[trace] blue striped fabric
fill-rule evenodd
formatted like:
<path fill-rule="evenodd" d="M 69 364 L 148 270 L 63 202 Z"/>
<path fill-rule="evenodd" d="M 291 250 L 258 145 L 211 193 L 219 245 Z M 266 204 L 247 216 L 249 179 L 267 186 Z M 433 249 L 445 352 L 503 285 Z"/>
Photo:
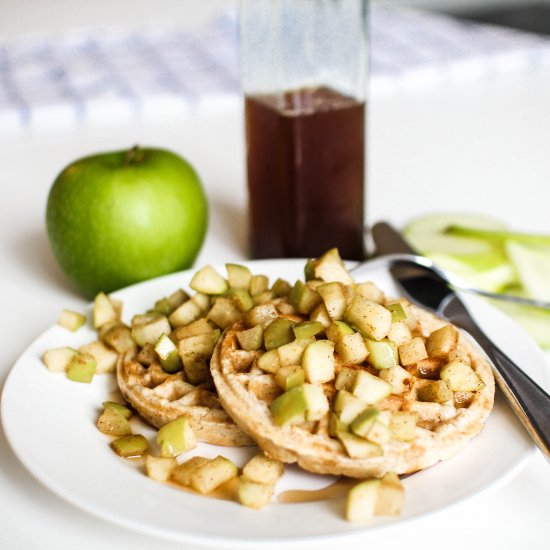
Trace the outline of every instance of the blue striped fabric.
<path fill-rule="evenodd" d="M 18 39 L 0 41 L 0 132 L 37 124 L 60 125 L 90 120 L 111 123 L 139 116 L 154 116 L 199 108 L 207 101 L 211 107 L 239 101 L 238 48 L 238 22 L 236 13 L 228 12 L 218 16 L 199 28 L 147 27 L 119 31 L 93 29 L 60 35 L 24 36 Z M 383 7 L 374 5 L 371 20 L 372 37 L 371 94 L 378 94 L 401 87 L 414 88 L 430 86 L 442 82 L 492 77 L 503 72 L 538 69 L 550 65 L 550 39 L 507 29 L 463 22 L 440 15 Z"/>

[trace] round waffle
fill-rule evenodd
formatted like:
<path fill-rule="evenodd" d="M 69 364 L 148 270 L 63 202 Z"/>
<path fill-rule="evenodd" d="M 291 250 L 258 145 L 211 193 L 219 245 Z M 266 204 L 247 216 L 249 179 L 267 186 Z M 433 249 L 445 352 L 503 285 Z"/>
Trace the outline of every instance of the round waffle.
<path fill-rule="evenodd" d="M 237 426 L 222 408 L 215 392 L 206 385 L 195 386 L 185 381 L 182 372 L 169 374 L 163 370 L 160 364 L 154 363 L 149 366 L 145 366 L 135 360 L 133 352 L 120 357 L 117 366 L 117 377 L 118 385 L 124 398 L 146 422 L 158 428 L 184 415 L 187 416 L 198 440 L 216 445 L 229 446 L 241 446 L 254 444 L 253 440 Z"/>
<path fill-rule="evenodd" d="M 452 457 L 481 431 L 494 403 L 494 379 L 490 365 L 468 338 L 460 333 L 459 350 L 468 354 L 473 369 L 484 384 L 483 388 L 477 391 L 469 403 L 458 406 L 435 403 L 420 403 L 414 399 L 414 395 L 391 395 L 376 405 L 380 409 L 412 411 L 419 406 L 415 440 L 411 442 L 392 440 L 383 444 L 383 456 L 360 458 L 349 457 L 340 441 L 329 435 L 328 419 L 301 424 L 278 426 L 273 423 L 269 405 L 282 391 L 275 382 L 273 374 L 264 373 L 255 366 L 252 352 L 248 361 L 243 359 L 244 350 L 240 350 L 236 334 L 245 327 L 238 323 L 227 331 L 217 345 L 211 364 L 211 371 L 221 404 L 239 426 L 254 439 L 267 455 L 288 463 L 298 463 L 302 468 L 315 473 L 342 475 L 360 478 L 381 476 L 390 471 L 402 474 L 415 472 Z M 411 306 L 418 322 L 416 334 L 425 336 L 448 323 L 421 309 Z M 333 401 L 336 391 L 333 380 L 323 386 L 329 402 Z"/>

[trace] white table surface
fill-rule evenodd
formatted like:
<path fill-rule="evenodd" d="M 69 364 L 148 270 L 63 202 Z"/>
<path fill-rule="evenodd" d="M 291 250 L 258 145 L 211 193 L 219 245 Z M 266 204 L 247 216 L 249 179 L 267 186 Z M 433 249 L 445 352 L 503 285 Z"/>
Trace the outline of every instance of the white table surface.
<path fill-rule="evenodd" d="M 443 209 L 479 211 L 498 215 L 518 229 L 550 231 L 548 208 L 550 201 L 550 74 L 511 75 L 487 81 L 433 88 L 417 92 L 399 92 L 371 99 L 370 108 L 368 210 L 369 222 L 385 218 L 400 226 L 416 214 Z M 0 286 L 2 353 L 0 360 L 0 385 L 24 347 L 55 321 L 61 308 L 83 309 L 85 303 L 62 275 L 49 250 L 44 228 L 44 208 L 49 187 L 58 171 L 69 161 L 91 152 L 127 147 L 135 143 L 169 147 L 188 157 L 202 176 L 211 205 L 210 229 L 198 262 L 237 260 L 246 257 L 245 194 L 243 163 L 242 118 L 239 108 L 229 108 L 219 113 L 202 113 L 184 118 L 135 122 L 119 127 L 89 125 L 56 130 L 36 129 L 0 138 L 0 249 L 1 253 Z M 506 485 L 476 496 L 445 511 L 366 538 L 364 543 L 379 548 L 463 549 L 465 545 L 503 550 L 524 547 L 532 550 L 548 548 L 550 501 L 550 468 L 539 452 L 534 455 L 525 469 Z M 79 511 L 47 490 L 24 469 L 0 431 L 0 548 L 8 550 L 69 548 L 113 550 L 123 548 L 141 550 L 182 548 L 187 546 L 132 532 Z M 39 2 L 7 0 L 0 8 L 0 34 L 15 34 L 2 15 L 3 8 L 13 21 Z M 56 3 L 59 19 L 51 15 L 54 27 L 62 29 L 84 24 L 82 19 L 62 13 L 68 2 Z M 138 1 L 128 23 L 145 21 L 148 13 Z M 117 24 L 124 22 L 122 9 L 100 12 L 104 18 Z M 101 1 L 95 11 L 88 6 L 92 23 L 105 22 L 97 15 L 107 4 Z M 19 32 L 40 29 L 38 16 L 19 27 Z M 179 10 L 191 9 L 191 2 L 183 2 Z M 548 377 L 542 383 L 549 389 Z"/>

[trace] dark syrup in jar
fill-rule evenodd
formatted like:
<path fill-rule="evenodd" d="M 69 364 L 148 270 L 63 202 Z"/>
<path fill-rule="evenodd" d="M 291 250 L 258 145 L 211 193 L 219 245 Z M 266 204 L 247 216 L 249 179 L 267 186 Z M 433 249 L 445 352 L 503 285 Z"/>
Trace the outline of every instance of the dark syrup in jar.
<path fill-rule="evenodd" d="M 288 257 L 318 257 L 329 248 L 337 247 L 343 258 L 360 260 L 364 258 L 364 241 L 363 234 L 364 212 L 365 136 L 365 103 L 326 87 L 300 89 L 276 95 L 246 96 L 245 111 L 247 146 L 247 170 L 249 194 L 250 237 L 251 255 L 255 258 Z"/>

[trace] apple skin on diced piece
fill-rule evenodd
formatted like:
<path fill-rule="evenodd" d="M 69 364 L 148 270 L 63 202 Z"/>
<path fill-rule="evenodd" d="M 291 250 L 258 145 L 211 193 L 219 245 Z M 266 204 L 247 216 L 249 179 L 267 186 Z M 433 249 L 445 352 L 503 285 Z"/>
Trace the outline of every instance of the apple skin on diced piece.
<path fill-rule="evenodd" d="M 210 265 L 206 265 L 195 273 L 189 285 L 191 289 L 192 289 L 199 293 L 210 295 L 219 295 L 224 293 L 228 290 L 229 286 L 226 280 Z"/>
<path fill-rule="evenodd" d="M 347 425 L 351 424 L 368 406 L 364 401 L 347 391 L 342 389 L 343 390 L 339 390 L 334 401 L 333 410 L 340 420 L 342 422 Z"/>
<path fill-rule="evenodd" d="M 243 313 L 249 311 L 256 305 L 255 301 L 247 290 L 241 289 L 234 289 L 230 288 L 228 292 L 224 296 L 232 301 L 239 311 Z"/>
<path fill-rule="evenodd" d="M 398 350 L 395 343 L 387 339 L 383 339 L 378 341 L 369 339 L 365 339 L 365 344 L 368 351 L 368 362 L 379 371 L 399 365 L 398 356 Z"/>
<path fill-rule="evenodd" d="M 368 441 L 365 439 L 349 432 L 341 431 L 336 435 L 344 447 L 348 455 L 352 458 L 368 458 L 372 457 L 383 456 L 383 448 L 378 444 Z"/>
<path fill-rule="evenodd" d="M 108 347 L 102 341 L 95 341 L 79 347 L 79 351 L 84 354 L 93 357 L 96 362 L 96 367 L 95 374 L 104 374 L 111 373 L 115 371 L 118 358 L 118 353 Z"/>
<path fill-rule="evenodd" d="M 339 341 L 344 335 L 350 335 L 355 332 L 348 324 L 343 321 L 338 320 L 331 323 L 325 330 L 327 338 L 335 343 Z"/>
<path fill-rule="evenodd" d="M 302 361 L 302 366 L 305 372 L 307 382 L 314 383 L 325 383 L 334 379 L 335 375 L 334 343 L 328 340 L 318 340 L 308 345 L 303 352 Z"/>
<path fill-rule="evenodd" d="M 115 323 L 101 327 L 98 332 L 100 340 L 120 354 L 136 349 L 137 345 L 132 336 L 131 329 L 127 326 L 121 323 L 115 322 Z"/>
<path fill-rule="evenodd" d="M 349 367 L 342 367 L 339 372 L 336 378 L 335 383 L 335 390 L 341 390 L 343 389 L 351 393 L 356 378 L 357 370 Z"/>
<path fill-rule="evenodd" d="M 275 375 L 275 380 L 284 391 L 291 389 L 294 387 L 302 385 L 305 381 L 305 373 L 301 366 L 295 365 L 289 365 L 287 366 L 281 366 L 277 371 Z"/>
<path fill-rule="evenodd" d="M 203 315 L 204 311 L 196 302 L 190 299 L 182 304 L 169 315 L 169 322 L 172 327 L 176 328 L 185 326 L 199 319 Z"/>
<path fill-rule="evenodd" d="M 475 372 L 471 366 L 459 360 L 453 360 L 442 367 L 440 374 L 441 380 L 447 383 L 452 391 L 471 392 L 481 390 L 485 385 Z"/>
<path fill-rule="evenodd" d="M 111 401 L 106 401 L 101 404 L 105 410 L 112 409 L 122 416 L 127 419 L 131 417 L 132 413 L 129 408 L 119 403 Z"/>
<path fill-rule="evenodd" d="M 350 430 L 356 435 L 365 438 L 376 421 L 380 414 L 379 408 L 372 407 L 368 407 L 361 412 L 350 424 Z"/>
<path fill-rule="evenodd" d="M 318 420 L 324 416 L 329 410 L 329 405 L 328 400 L 321 386 L 310 384 L 303 384 L 287 391 L 274 400 L 270 408 L 274 424 L 278 426 L 282 426 L 302 423 L 311 420 Z"/>
<path fill-rule="evenodd" d="M 162 334 L 170 334 L 172 329 L 166 316 L 156 312 L 146 313 L 147 314 L 135 315 L 132 319 L 132 336 L 135 342 L 141 347 L 150 344 L 154 345 L 158 340 Z"/>
<path fill-rule="evenodd" d="M 157 442 L 161 449 L 161 457 L 173 457 L 189 451 L 193 449 L 197 446 L 197 440 L 190 424 L 189 420 L 185 415 L 179 418 L 166 424 L 159 429 L 157 436 Z"/>
<path fill-rule="evenodd" d="M 322 300 L 321 296 L 307 284 L 300 280 L 297 280 L 291 291 L 289 297 L 289 301 L 296 310 L 300 313 L 306 315 L 310 314 L 321 302 Z"/>
<path fill-rule="evenodd" d="M 90 383 L 92 380 L 96 371 L 96 362 L 94 358 L 88 355 L 79 352 L 73 356 L 69 363 L 66 373 L 67 373 L 67 378 L 75 382 Z"/>
<path fill-rule="evenodd" d="M 311 338 L 321 333 L 325 330 L 323 325 L 319 322 L 315 321 L 304 321 L 293 326 L 293 329 L 296 339 L 304 339 Z"/>
<path fill-rule="evenodd" d="M 264 343 L 266 350 L 271 350 L 290 343 L 295 339 L 293 328 L 294 323 L 289 319 L 281 317 L 271 322 L 264 332 Z"/>
<path fill-rule="evenodd" d="M 364 370 L 359 370 L 356 374 L 352 387 L 352 393 L 367 403 L 372 405 L 383 399 L 392 393 L 393 388 L 390 384 L 376 376 L 375 376 Z"/>
<path fill-rule="evenodd" d="M 180 371 L 182 368 L 181 358 L 176 345 L 166 334 L 162 334 L 157 341 L 154 348 L 159 358 L 161 365 L 166 372 L 173 373 Z"/>
<path fill-rule="evenodd" d="M 188 294 L 182 289 L 178 289 L 170 295 L 155 302 L 153 309 L 158 312 L 164 315 L 168 316 L 187 300 L 189 299 Z"/>
<path fill-rule="evenodd" d="M 146 438 L 140 434 L 129 435 L 123 436 L 111 442 L 111 447 L 116 453 L 118 455 L 125 458 L 132 458 L 142 456 L 148 449 L 148 443 Z"/>
<path fill-rule="evenodd" d="M 274 295 L 279 298 L 282 297 L 287 297 L 291 293 L 292 287 L 289 282 L 283 279 L 279 278 L 273 284 L 271 289 Z"/>
<path fill-rule="evenodd" d="M 355 327 L 366 337 L 375 340 L 380 340 L 386 337 L 391 329 L 392 317 L 391 312 L 381 305 L 371 301 L 357 294 L 348 306 L 344 314 L 344 319 L 350 324 Z"/>

